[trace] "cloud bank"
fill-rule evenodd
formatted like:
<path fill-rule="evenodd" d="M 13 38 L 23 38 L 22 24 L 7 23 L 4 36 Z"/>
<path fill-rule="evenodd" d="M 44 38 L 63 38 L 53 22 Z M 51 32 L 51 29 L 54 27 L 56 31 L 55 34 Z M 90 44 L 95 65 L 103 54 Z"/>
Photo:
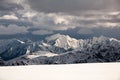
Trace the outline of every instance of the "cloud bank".
<path fill-rule="evenodd" d="M 120 29 L 120 10 L 119 12 L 120 5 L 119 7 L 120 1 L 118 0 L 54 0 L 56 1 L 50 0 L 0 0 L 0 35 L 27 34 L 32 33 L 30 34 L 37 35 L 44 35 L 53 34 L 57 32 L 66 32 L 66 33 L 70 30 L 74 30 L 70 33 L 74 33 L 75 28 L 76 29 L 78 29 L 77 33 L 76 33 L 72 35 L 78 34 L 79 35 L 93 35 L 97 34 L 101 35 L 103 33 L 104 33 L 106 33 L 102 35 L 108 34 L 106 35 L 109 36 L 109 34 L 111 30 L 109 29 L 113 29 L 115 33 L 111 34 L 110 34 L 113 37 L 119 34 L 118 30 Z M 96 33 L 98 32 L 92 31 L 94 30 L 101 31 L 102 33 Z"/>

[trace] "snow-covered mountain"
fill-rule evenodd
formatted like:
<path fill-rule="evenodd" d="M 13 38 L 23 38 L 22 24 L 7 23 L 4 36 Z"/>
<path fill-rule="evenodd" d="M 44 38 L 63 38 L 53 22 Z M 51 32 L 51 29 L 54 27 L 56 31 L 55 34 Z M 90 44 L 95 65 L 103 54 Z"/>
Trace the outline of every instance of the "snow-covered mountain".
<path fill-rule="evenodd" d="M 75 49 L 79 47 L 79 40 L 69 37 L 71 36 L 65 35 L 55 34 L 57 35 L 50 36 L 52 37 L 47 37 L 46 39 L 47 43 L 49 43 L 53 45 L 54 46 L 61 47 L 59 48 L 64 48 L 65 50 L 69 50 L 67 49 L 71 48 Z"/>
<path fill-rule="evenodd" d="M 96 62 L 115 62 L 120 61 L 120 41 L 116 39 L 102 36 L 98 37 L 94 37 L 91 39 L 84 39 L 86 40 L 80 39 L 79 40 L 69 37 L 71 36 L 66 35 L 56 34 L 46 38 L 45 40 L 36 42 L 33 42 L 29 40 L 28 41 L 24 41 L 16 39 L 5 41 L 0 41 L 0 63 L 6 65 L 25 65 L 50 64 L 63 64 L 80 63 L 86 63 L 91 62 L 89 63 Z"/>

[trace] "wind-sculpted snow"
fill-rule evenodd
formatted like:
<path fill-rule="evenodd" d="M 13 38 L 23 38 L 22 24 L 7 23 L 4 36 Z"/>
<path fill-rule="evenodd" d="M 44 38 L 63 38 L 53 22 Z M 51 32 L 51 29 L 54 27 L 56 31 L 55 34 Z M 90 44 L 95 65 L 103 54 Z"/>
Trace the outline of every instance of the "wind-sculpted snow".
<path fill-rule="evenodd" d="M 107 62 L 116 62 L 120 61 L 120 41 L 116 39 L 112 38 L 104 37 L 105 36 L 98 37 L 94 37 L 91 39 L 84 39 L 86 40 L 80 39 L 79 40 L 69 37 L 71 36 L 65 35 L 55 34 L 57 35 L 50 36 L 52 37 L 47 37 L 45 40 L 37 42 L 28 42 L 17 40 L 11 42 L 13 42 L 10 47 L 7 45 L 8 48 L 3 48 L 8 51 L 6 52 L 2 53 L 2 49 L 0 49 L 0 58 L 1 56 L 0 63 L 2 65 L 10 66 L 15 65 L 31 65 L 48 64 L 67 64 L 84 63 L 90 63 Z M 10 60 L 6 60 L 6 57 L 10 58 L 8 59 Z M 11 56 L 15 56 L 13 57 L 11 59 Z M 5 57 L 3 56 L 4 54 L 5 56 Z"/>

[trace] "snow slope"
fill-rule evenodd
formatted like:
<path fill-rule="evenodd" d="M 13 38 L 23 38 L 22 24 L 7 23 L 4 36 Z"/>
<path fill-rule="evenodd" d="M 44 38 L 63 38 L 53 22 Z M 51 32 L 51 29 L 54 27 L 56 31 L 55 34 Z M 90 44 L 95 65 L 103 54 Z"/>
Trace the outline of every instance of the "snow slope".
<path fill-rule="evenodd" d="M 26 66 L 22 67 L 24 66 L 14 67 L 0 67 L 0 80 L 120 80 L 120 63 L 103 63 L 101 64 L 86 64 L 64 65 L 48 65 L 32 66 Z"/>

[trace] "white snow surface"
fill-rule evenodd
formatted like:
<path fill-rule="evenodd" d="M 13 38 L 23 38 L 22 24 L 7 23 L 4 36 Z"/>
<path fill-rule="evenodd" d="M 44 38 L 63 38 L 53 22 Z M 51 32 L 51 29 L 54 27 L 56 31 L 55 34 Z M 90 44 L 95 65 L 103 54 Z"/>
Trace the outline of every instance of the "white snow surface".
<path fill-rule="evenodd" d="M 64 65 L 47 65 L 31 66 L 24 66 L 8 67 L 0 67 L 0 80 L 120 80 L 120 63 L 103 63 L 101 64 L 80 64 Z"/>
<path fill-rule="evenodd" d="M 22 41 L 17 39 L 17 41 L 21 43 L 22 44 L 26 43 Z"/>
<path fill-rule="evenodd" d="M 115 41 L 120 42 L 120 41 L 114 38 L 110 38 L 110 41 Z"/>
<path fill-rule="evenodd" d="M 31 54 L 33 55 L 27 55 L 27 58 L 32 59 L 42 56 L 51 57 L 59 55 L 57 54 L 45 51 L 39 51 L 37 52 Z"/>

